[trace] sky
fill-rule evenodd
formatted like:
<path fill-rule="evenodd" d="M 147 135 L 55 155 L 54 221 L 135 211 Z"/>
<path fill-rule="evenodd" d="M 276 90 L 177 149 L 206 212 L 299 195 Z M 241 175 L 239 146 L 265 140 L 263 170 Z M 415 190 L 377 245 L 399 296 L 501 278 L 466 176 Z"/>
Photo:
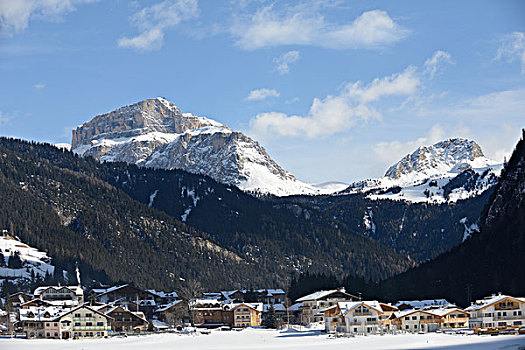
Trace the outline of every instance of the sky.
<path fill-rule="evenodd" d="M 389 166 L 418 147 L 452 137 L 462 137 L 477 140 L 488 157 L 501 161 L 511 153 L 525 126 L 525 1 L 350 1 L 328 0 L 289 1 L 243 0 L 170 0 L 160 1 L 84 0 L 0 0 L 0 135 L 53 143 L 71 142 L 71 130 L 95 116 L 144 99 L 162 96 L 173 102 L 183 111 L 214 119 L 243 132 L 261 143 L 277 162 L 301 180 L 312 183 L 331 181 L 349 182 L 382 176 Z"/>

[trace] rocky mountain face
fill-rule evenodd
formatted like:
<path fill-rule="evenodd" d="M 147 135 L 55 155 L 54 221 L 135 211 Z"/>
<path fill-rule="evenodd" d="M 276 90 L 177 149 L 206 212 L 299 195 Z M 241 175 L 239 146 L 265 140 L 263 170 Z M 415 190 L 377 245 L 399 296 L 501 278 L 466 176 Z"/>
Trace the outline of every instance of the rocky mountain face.
<path fill-rule="evenodd" d="M 141 166 L 162 169 L 181 169 L 192 173 L 207 175 L 224 184 L 234 185 L 245 191 L 267 193 L 279 196 L 297 194 L 316 194 L 324 191 L 299 181 L 291 174 L 277 164 L 260 144 L 242 133 L 213 120 L 188 113 L 183 113 L 173 103 L 161 98 L 146 100 L 97 116 L 73 131 L 72 148 L 74 152 L 83 156 L 90 156 L 102 161 L 123 161 Z"/>
<path fill-rule="evenodd" d="M 382 178 L 359 181 L 352 184 L 343 193 L 347 194 L 358 193 L 365 193 L 370 199 L 396 199 L 411 202 L 423 202 L 436 203 L 453 202 L 479 195 L 495 184 L 502 165 L 485 157 L 480 146 L 474 141 L 461 138 L 455 138 L 442 141 L 430 146 L 421 146 L 412 153 L 407 155 L 388 169 Z"/>
<path fill-rule="evenodd" d="M 430 146 L 421 146 L 412 153 L 407 155 L 388 169 L 384 176 L 394 179 L 400 179 L 409 175 L 428 176 L 439 175 L 450 172 L 454 172 L 458 173 L 473 167 L 484 167 L 489 166 L 492 162 L 485 157 L 480 147 L 475 141 L 459 138 L 454 138 L 442 141 Z"/>

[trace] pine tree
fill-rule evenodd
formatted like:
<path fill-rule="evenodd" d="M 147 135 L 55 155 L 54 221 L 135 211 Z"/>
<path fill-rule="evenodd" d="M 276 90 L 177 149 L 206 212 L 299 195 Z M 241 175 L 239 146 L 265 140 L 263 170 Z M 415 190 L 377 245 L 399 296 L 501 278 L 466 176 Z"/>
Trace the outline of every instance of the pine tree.
<path fill-rule="evenodd" d="M 10 268 L 17 269 L 19 269 L 23 267 L 23 265 L 22 261 L 20 257 L 20 253 L 17 251 L 14 252 L 14 253 L 10 255 L 7 266 Z"/>
<path fill-rule="evenodd" d="M 269 307 L 262 325 L 267 328 L 272 329 L 277 329 L 278 327 L 278 322 L 273 305 L 269 305 L 271 306 Z"/>

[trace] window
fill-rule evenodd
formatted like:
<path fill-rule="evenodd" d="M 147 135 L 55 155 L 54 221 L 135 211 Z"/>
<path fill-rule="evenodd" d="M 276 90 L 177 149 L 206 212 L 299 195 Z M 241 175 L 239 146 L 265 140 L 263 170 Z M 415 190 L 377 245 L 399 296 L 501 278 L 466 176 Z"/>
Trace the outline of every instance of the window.
<path fill-rule="evenodd" d="M 85 316 L 87 318 L 93 317 L 94 316 L 90 313 L 86 313 Z"/>
<path fill-rule="evenodd" d="M 92 322 L 86 322 L 86 326 L 92 326 Z"/>
<path fill-rule="evenodd" d="M 103 322 L 97 322 L 97 326 L 102 327 L 103 326 Z"/>
<path fill-rule="evenodd" d="M 46 334 L 47 337 L 50 337 L 50 333 L 48 331 Z"/>
<path fill-rule="evenodd" d="M 404 327 L 408 330 L 409 329 L 409 325 L 407 325 Z"/>
<path fill-rule="evenodd" d="M 54 336 L 57 337 L 58 337 L 58 332 L 54 332 Z"/>
<path fill-rule="evenodd" d="M 58 325 L 58 323 L 54 323 L 54 327 L 57 327 Z"/>
<path fill-rule="evenodd" d="M 412 316 L 412 320 L 417 320 L 418 319 L 417 316 Z"/>
<path fill-rule="evenodd" d="M 46 323 L 46 327 L 50 327 L 50 323 Z"/>
<path fill-rule="evenodd" d="M 75 324 L 75 327 L 80 327 L 81 325 L 81 323 L 79 322 L 75 322 L 74 326 Z"/>

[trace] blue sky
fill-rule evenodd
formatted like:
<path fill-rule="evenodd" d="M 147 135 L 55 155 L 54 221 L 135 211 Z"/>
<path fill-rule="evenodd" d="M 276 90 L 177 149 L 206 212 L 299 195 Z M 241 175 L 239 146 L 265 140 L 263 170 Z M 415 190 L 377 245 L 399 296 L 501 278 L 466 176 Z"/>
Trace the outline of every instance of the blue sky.
<path fill-rule="evenodd" d="M 500 160 L 511 152 L 525 123 L 525 1 L 339 1 L 333 0 L 289 1 L 240 0 L 234 1 L 194 0 L 138 1 L 100 0 L 13 0 L 0 2 L 0 135 L 50 142 L 70 142 L 71 129 L 99 114 L 146 98 L 163 96 L 177 104 L 183 111 L 209 117 L 246 133 L 260 142 L 281 165 L 302 180 L 316 183 L 330 180 L 349 181 L 381 176 L 389 165 L 422 144 L 431 144 L 445 138 L 459 136 L 477 140 L 488 156 Z"/>

